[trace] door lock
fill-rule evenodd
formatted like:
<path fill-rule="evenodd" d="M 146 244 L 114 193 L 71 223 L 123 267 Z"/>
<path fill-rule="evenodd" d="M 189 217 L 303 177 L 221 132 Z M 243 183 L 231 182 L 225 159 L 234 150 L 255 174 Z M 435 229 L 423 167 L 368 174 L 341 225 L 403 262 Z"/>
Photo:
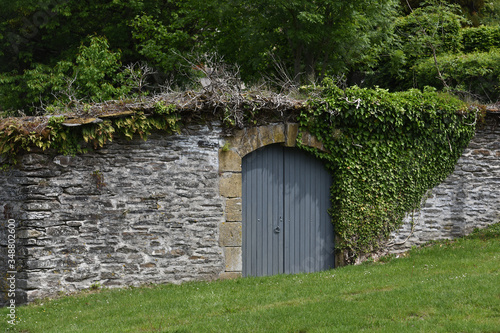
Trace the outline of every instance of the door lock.
<path fill-rule="evenodd" d="M 280 228 L 278 225 L 275 229 L 274 227 L 274 232 L 277 233 L 279 233 L 281 229 Z"/>

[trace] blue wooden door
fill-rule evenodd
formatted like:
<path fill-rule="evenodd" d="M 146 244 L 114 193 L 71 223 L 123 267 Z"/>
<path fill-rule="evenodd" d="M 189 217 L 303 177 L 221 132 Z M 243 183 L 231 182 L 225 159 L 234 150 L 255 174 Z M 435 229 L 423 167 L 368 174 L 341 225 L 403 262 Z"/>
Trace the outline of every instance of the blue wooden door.
<path fill-rule="evenodd" d="M 328 213 L 331 181 L 331 177 L 321 162 L 312 156 L 296 148 L 289 148 L 278 145 L 271 145 L 259 149 L 245 156 L 242 163 L 243 235 L 242 253 L 243 267 L 243 276 L 261 276 L 285 273 L 314 272 L 334 268 L 334 237 L 333 228 Z"/>

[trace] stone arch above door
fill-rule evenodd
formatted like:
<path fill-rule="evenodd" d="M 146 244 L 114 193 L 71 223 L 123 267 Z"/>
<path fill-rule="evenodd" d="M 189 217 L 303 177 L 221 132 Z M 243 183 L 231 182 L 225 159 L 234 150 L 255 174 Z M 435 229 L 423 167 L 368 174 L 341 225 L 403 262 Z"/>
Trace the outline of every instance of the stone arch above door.
<path fill-rule="evenodd" d="M 241 170 L 242 158 L 254 150 L 272 144 L 281 144 L 287 147 L 295 147 L 300 134 L 300 143 L 320 150 L 325 151 L 324 145 L 308 132 L 300 132 L 298 124 L 294 123 L 274 124 L 248 128 L 236 131 L 233 135 L 224 140 L 223 147 L 219 149 L 219 186 L 220 194 L 225 200 L 225 212 L 224 221 L 220 226 L 219 234 L 220 244 L 224 251 L 225 265 L 225 271 L 221 274 L 220 278 L 232 278 L 241 276 L 242 268 L 242 178 Z"/>

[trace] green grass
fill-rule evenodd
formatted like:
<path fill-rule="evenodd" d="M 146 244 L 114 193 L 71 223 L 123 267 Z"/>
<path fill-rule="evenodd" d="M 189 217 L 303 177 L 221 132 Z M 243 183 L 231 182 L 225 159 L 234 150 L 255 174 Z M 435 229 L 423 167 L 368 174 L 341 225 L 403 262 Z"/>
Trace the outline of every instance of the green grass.
<path fill-rule="evenodd" d="M 66 297 L 17 308 L 18 323 L 14 328 L 6 323 L 6 308 L 0 311 L 1 319 L 0 328 L 17 332 L 250 332 L 500 332 L 500 223 L 460 240 L 439 242 L 411 251 L 403 258 L 388 257 L 382 262 L 351 266 L 313 274 L 285 275 L 260 278 L 248 278 L 225 281 L 188 283 L 180 285 L 166 285 L 82 293 L 76 296 Z"/>

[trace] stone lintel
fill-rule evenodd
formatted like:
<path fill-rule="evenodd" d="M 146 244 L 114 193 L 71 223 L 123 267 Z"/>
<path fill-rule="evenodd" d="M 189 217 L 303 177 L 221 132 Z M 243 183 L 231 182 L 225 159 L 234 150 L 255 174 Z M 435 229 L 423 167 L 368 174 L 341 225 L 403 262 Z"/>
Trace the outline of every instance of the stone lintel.
<path fill-rule="evenodd" d="M 248 128 L 243 135 L 241 142 L 241 146 L 237 147 L 239 155 L 242 157 L 255 150 L 260 147 L 259 146 L 259 141 L 260 141 L 258 136 L 259 132 L 258 127 L 251 127 L 253 128 Z"/>
<path fill-rule="evenodd" d="M 294 123 L 287 123 L 286 126 L 285 131 L 286 135 L 285 144 L 286 147 L 294 147 L 296 146 L 296 142 L 299 130 L 299 128 L 298 124 Z"/>
<path fill-rule="evenodd" d="M 315 148 L 321 151 L 326 151 L 326 150 L 323 144 L 314 136 L 307 132 L 303 132 L 301 136 L 301 143 L 304 145 Z"/>
<path fill-rule="evenodd" d="M 236 148 L 236 149 L 242 145 L 242 141 L 245 136 L 245 134 L 246 130 L 242 129 L 244 130 L 238 130 L 234 132 L 232 136 L 228 137 L 225 139 L 225 143 L 230 147 L 228 148 Z"/>
<path fill-rule="evenodd" d="M 275 143 L 276 143 L 275 138 L 275 126 L 271 125 L 267 126 L 263 126 L 258 128 L 259 129 L 259 133 L 260 145 L 263 146 L 269 145 Z"/>

